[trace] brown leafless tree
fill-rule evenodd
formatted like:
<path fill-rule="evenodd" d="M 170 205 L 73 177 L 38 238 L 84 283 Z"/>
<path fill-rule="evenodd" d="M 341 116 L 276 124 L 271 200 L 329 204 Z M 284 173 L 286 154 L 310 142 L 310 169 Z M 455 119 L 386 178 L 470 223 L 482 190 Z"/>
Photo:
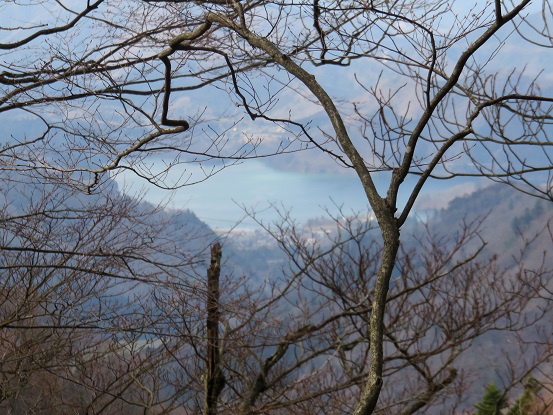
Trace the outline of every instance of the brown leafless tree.
<path fill-rule="evenodd" d="M 536 368 L 545 368 L 551 357 L 550 332 L 547 321 L 550 310 L 537 293 L 552 271 L 539 265 L 533 270 L 521 260 L 501 266 L 498 257 L 478 259 L 485 245 L 479 234 L 480 221 L 461 224 L 455 237 L 420 228 L 398 255 L 385 313 L 383 379 L 385 384 L 376 413 L 396 414 L 433 413 L 453 413 L 466 397 L 465 392 L 470 389 L 474 370 L 482 366 L 490 344 L 505 341 L 513 334 L 519 338 L 521 350 L 510 350 L 504 360 L 491 353 L 512 372 L 503 378 L 506 387 L 511 388 Z M 275 319 L 248 317 L 249 325 L 256 321 L 254 342 L 260 341 L 263 326 L 271 340 L 259 344 L 257 353 L 249 346 L 254 364 L 246 369 L 252 373 L 244 376 L 250 404 L 255 404 L 255 410 L 242 406 L 239 413 L 272 412 L 292 404 L 297 413 L 352 413 L 361 396 L 371 356 L 371 345 L 367 340 L 367 327 L 372 311 L 370 299 L 374 296 L 374 286 L 383 248 L 373 235 L 377 231 L 370 222 L 336 218 L 340 232 L 324 238 L 308 238 L 289 221 L 273 233 L 291 260 L 290 269 L 297 271 L 277 286 L 289 287 L 289 293 L 279 293 L 287 304 Z M 232 358 L 229 373 L 243 373 L 243 359 Z M 275 289 L 267 302 L 275 303 Z M 259 308 L 266 308 L 264 301 L 256 300 Z"/>
<path fill-rule="evenodd" d="M 138 413 L 161 404 L 171 406 L 170 396 L 159 382 L 159 374 L 172 360 L 172 356 L 151 344 L 160 330 L 151 299 L 164 287 L 185 286 L 189 292 L 203 285 L 193 277 L 201 259 L 200 254 L 212 233 L 183 222 L 178 214 L 166 212 L 119 193 L 116 189 L 105 189 L 102 195 L 87 196 L 56 185 L 34 184 L 25 177 L 11 172 L 3 183 L 0 230 L 1 245 L 0 256 L 0 411 L 13 414 Z"/>
<path fill-rule="evenodd" d="M 273 285 L 274 299 L 260 307 L 249 306 L 228 322 L 229 334 L 247 328 L 246 337 L 257 333 L 260 352 L 242 356 L 239 337 L 235 337 L 237 356 L 230 368 L 243 383 L 226 391 L 240 400 L 240 412 L 279 410 L 282 400 L 299 403 L 303 398 L 276 392 L 289 374 L 278 362 L 291 353 L 301 365 L 324 354 L 321 343 L 338 354 L 343 353 L 343 379 L 334 373 L 335 365 L 324 366 L 329 376 L 319 378 L 320 407 L 330 413 L 326 396 L 333 392 L 351 395 L 349 411 L 357 415 L 373 413 L 380 399 L 379 410 L 396 410 L 388 396 L 397 396 L 398 389 L 383 382 L 406 365 L 427 387 L 400 410 L 411 413 L 428 403 L 436 391 L 454 382 L 457 373 L 442 362 L 418 366 L 420 341 L 440 347 L 457 342 L 452 331 L 486 324 L 487 311 L 456 318 L 457 308 L 437 294 L 459 290 L 476 304 L 510 313 L 526 306 L 508 294 L 532 287 L 527 293 L 545 293 L 521 271 L 514 289 L 507 287 L 497 299 L 488 299 L 480 281 L 489 277 L 488 285 L 511 283 L 491 269 L 456 267 L 441 257 L 438 245 L 428 283 L 421 282 L 400 250 L 400 233 L 429 179 L 468 176 L 488 177 L 550 201 L 552 197 L 551 129 L 553 96 L 546 77 L 534 63 L 511 55 L 510 44 L 547 52 L 552 45 L 550 4 L 527 0 L 482 2 L 469 9 L 460 2 L 436 0 L 406 1 L 310 1 L 288 2 L 217 0 L 200 2 L 100 0 L 75 3 L 54 1 L 3 2 L 1 28 L 0 116 L 6 125 L 0 152 L 0 169 L 5 176 L 12 170 L 29 177 L 94 193 L 106 192 L 107 175 L 127 170 L 161 187 L 172 188 L 200 181 L 238 160 L 307 150 L 323 152 L 341 166 L 355 170 L 376 218 L 382 243 L 366 269 L 364 264 L 354 292 L 345 292 L 336 274 L 320 274 L 311 260 L 297 271 L 313 278 L 284 280 L 284 286 Z M 105 255 L 99 246 L 80 251 L 77 245 L 46 250 L 35 244 L 23 253 L 41 261 L 66 261 L 74 254 L 84 259 L 86 272 L 116 273 L 111 267 L 123 267 L 132 274 L 131 284 L 143 277 L 118 253 Z M 409 319 L 402 328 L 393 312 L 410 306 L 440 319 L 431 324 L 436 333 L 420 335 L 417 318 Z M 274 304 L 289 295 L 295 289 L 294 302 L 302 317 L 290 316 L 290 331 L 276 325 Z M 179 303 L 161 303 L 161 297 L 183 299 L 187 295 L 174 283 L 172 292 L 161 291 L 153 303 L 178 313 Z M 328 291 L 314 290 L 316 299 L 302 297 L 296 289 L 307 281 L 325 286 Z M 167 337 L 162 346 L 179 358 L 198 350 L 178 348 Z M 295 390 L 308 397 L 312 387 L 308 374 L 303 382 L 298 378 Z M 335 249 L 340 253 L 341 241 L 326 255 L 314 254 L 332 269 Z M 187 162 L 199 165 L 204 175 L 197 178 L 182 170 Z M 341 297 L 328 316 L 322 311 L 327 297 L 337 296 Z M 349 307 L 355 307 L 355 319 L 348 325 L 331 324 L 349 316 Z M 202 339 L 203 328 L 190 325 L 183 332 Z M 387 189 L 377 189 L 374 178 L 380 174 L 388 179 Z M 128 324 L 123 311 L 110 322 L 124 328 Z M 366 351 L 348 356 L 350 339 Z M 450 348 L 440 353 L 446 363 L 459 352 Z M 19 259 L 5 266 L 17 273 L 23 263 Z M 162 247 L 161 255 L 170 261 L 173 247 Z M 164 265 L 151 264 L 154 274 L 159 270 L 174 275 Z M 153 308 L 140 326 L 157 320 Z M 126 237 L 117 247 L 142 241 Z M 244 290 L 237 296 L 245 300 L 256 297 Z M 44 318 L 54 318 L 51 309 L 43 308 Z M 391 280 L 397 269 L 404 271 L 398 281 Z M 360 382 L 364 386 L 357 392 L 348 387 Z M 53 228 L 32 231 L 51 235 Z M 349 345 L 336 347 L 336 337 Z M 5 251 L 14 256 L 21 255 L 14 249 Z M 436 277 L 444 272 L 453 279 Z M 401 192 L 407 202 L 397 202 Z M 515 320 L 514 329 L 525 325 Z"/>

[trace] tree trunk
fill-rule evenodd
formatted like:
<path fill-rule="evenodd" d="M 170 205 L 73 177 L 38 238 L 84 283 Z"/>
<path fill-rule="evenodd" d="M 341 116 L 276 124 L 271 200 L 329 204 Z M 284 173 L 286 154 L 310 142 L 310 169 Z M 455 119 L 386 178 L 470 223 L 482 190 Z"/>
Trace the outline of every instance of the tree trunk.
<path fill-rule="evenodd" d="M 217 400 L 225 384 L 225 379 L 220 366 L 219 337 L 219 331 L 218 329 L 220 316 L 219 307 L 219 291 L 220 263 L 222 255 L 221 246 L 218 242 L 211 247 L 211 263 L 207 273 L 208 280 L 207 301 L 207 328 L 206 332 L 207 346 L 207 364 L 204 387 L 204 406 L 203 411 L 204 415 L 217 415 Z"/>

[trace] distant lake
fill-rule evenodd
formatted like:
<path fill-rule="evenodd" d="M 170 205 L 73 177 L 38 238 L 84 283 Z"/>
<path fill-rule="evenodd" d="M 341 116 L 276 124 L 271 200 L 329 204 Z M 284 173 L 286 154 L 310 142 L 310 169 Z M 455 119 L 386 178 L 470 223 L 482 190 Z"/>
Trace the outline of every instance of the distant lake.
<path fill-rule="evenodd" d="M 370 210 L 363 190 L 359 180 L 353 172 L 345 174 L 283 171 L 268 167 L 258 160 L 251 160 L 239 165 L 229 167 L 203 182 L 182 188 L 173 193 L 149 186 L 144 199 L 156 204 L 169 199 L 168 206 L 175 209 L 189 209 L 215 230 L 226 230 L 236 224 L 245 214 L 240 205 L 259 213 L 258 217 L 267 222 L 278 220 L 278 215 L 269 204 L 274 203 L 281 211 L 289 210 L 291 218 L 301 225 L 311 218 L 326 216 L 325 207 L 333 214 L 339 215 L 338 207 L 343 207 L 343 214 L 348 216 L 354 213 L 364 213 Z M 424 209 L 445 207 L 449 200 L 475 190 L 479 186 L 467 182 L 463 184 L 454 180 L 430 181 L 425 185 L 426 192 L 418 197 Z M 132 175 L 118 175 L 116 180 L 131 195 L 146 186 Z M 388 174 L 376 175 L 376 184 L 383 196 L 388 185 Z M 259 226 L 252 220 L 248 218 L 238 226 L 242 229 L 254 229 Z M 201 170 L 187 168 L 187 174 L 192 173 L 195 178 L 201 177 Z M 416 179 L 410 178 L 404 184 L 405 188 L 411 189 Z M 401 207 L 406 201 L 406 196 L 400 196 L 398 202 Z"/>
<path fill-rule="evenodd" d="M 256 160 L 252 160 L 226 169 L 203 182 L 177 190 L 167 206 L 177 209 L 190 209 L 202 220 L 215 229 L 228 229 L 244 216 L 244 211 L 239 205 L 260 212 L 259 217 L 269 221 L 275 220 L 278 216 L 274 210 L 269 208 L 271 202 L 282 209 L 289 209 L 291 217 L 301 224 L 311 218 L 325 216 L 324 207 L 328 208 L 333 213 L 338 213 L 336 206 L 343 206 L 345 214 L 368 211 L 368 203 L 359 180 L 353 173 L 349 174 L 290 172 L 273 169 Z M 171 196 L 171 192 L 150 188 L 144 199 L 156 203 Z M 117 181 L 121 186 L 125 183 L 129 193 L 139 190 L 139 183 L 130 176 L 117 176 Z M 252 220 L 246 220 L 239 226 L 243 228 L 258 227 Z"/>

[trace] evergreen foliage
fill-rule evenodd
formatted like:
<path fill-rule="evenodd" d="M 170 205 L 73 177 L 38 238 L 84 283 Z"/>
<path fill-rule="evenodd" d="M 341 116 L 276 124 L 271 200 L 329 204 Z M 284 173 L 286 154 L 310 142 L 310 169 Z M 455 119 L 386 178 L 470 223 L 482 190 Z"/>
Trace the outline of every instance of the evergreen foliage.
<path fill-rule="evenodd" d="M 500 415 L 500 410 L 504 408 L 506 405 L 504 394 L 501 390 L 498 389 L 495 383 L 491 383 L 485 387 L 486 391 L 482 398 L 480 402 L 474 405 L 477 410 L 476 415 Z"/>
<path fill-rule="evenodd" d="M 539 383 L 534 379 L 530 377 L 524 386 L 524 391 L 519 397 L 514 404 L 510 409 L 507 415 L 532 415 L 531 408 L 536 396 L 540 389 Z"/>

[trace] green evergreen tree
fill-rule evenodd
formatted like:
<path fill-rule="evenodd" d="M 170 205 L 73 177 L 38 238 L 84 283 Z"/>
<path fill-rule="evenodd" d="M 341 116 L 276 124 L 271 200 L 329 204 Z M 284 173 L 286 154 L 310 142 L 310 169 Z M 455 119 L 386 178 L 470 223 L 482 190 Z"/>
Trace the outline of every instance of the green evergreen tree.
<path fill-rule="evenodd" d="M 531 403 L 532 399 L 530 395 L 527 390 L 524 390 L 523 394 L 517 399 L 513 406 L 509 409 L 508 415 L 528 415 L 528 408 Z"/>
<path fill-rule="evenodd" d="M 477 410 L 476 415 L 500 415 L 500 410 L 504 408 L 506 404 L 503 392 L 496 387 L 495 383 L 491 383 L 485 387 L 486 392 L 483 396 L 481 401 L 474 405 Z"/>
<path fill-rule="evenodd" d="M 537 394 L 541 388 L 538 382 L 534 378 L 529 378 L 526 382 L 524 386 L 524 391 L 515 402 L 513 406 L 509 409 L 508 415 L 530 415 L 530 410 L 531 406 L 534 401 Z"/>

